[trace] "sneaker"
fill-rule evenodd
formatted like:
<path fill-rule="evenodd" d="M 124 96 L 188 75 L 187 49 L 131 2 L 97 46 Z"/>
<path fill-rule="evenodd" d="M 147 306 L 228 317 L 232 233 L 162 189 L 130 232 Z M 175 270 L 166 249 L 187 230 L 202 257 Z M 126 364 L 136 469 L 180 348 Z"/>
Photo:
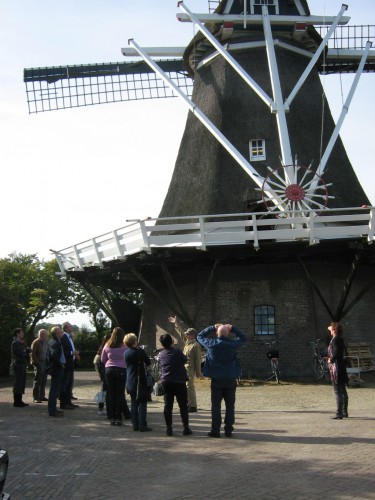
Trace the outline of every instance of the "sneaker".
<path fill-rule="evenodd" d="M 166 431 L 166 435 L 168 436 L 172 436 L 173 434 L 173 432 L 172 428 L 167 428 Z"/>
<path fill-rule="evenodd" d="M 230 431 L 226 431 L 225 433 L 225 437 L 231 438 L 232 436 L 232 432 Z"/>
<path fill-rule="evenodd" d="M 44 397 L 42 398 L 41 399 L 42 402 L 47 402 L 48 400 L 48 398 Z"/>
<path fill-rule="evenodd" d="M 139 432 L 149 432 L 153 430 L 153 429 L 147 426 L 148 427 L 141 427 L 139 428 Z"/>
<path fill-rule="evenodd" d="M 215 438 L 219 438 L 221 437 L 219 432 L 210 431 L 207 435 L 208 437 Z"/>
<path fill-rule="evenodd" d="M 333 417 L 331 417 L 331 419 L 335 419 L 336 421 L 336 419 L 340 420 L 344 418 L 343 417 L 342 415 L 337 415 Z"/>
<path fill-rule="evenodd" d="M 183 435 L 191 435 L 192 433 L 191 429 L 188 427 L 186 428 L 184 428 L 183 433 Z"/>
<path fill-rule="evenodd" d="M 42 400 L 34 399 L 34 403 L 42 403 Z"/>

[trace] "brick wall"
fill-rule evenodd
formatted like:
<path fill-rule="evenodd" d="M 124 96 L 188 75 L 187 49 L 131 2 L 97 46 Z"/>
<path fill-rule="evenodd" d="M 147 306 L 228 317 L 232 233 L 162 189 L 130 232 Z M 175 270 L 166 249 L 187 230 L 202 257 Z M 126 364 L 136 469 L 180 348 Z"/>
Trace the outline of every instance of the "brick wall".
<path fill-rule="evenodd" d="M 269 372 L 270 364 L 266 356 L 268 348 L 264 343 L 274 336 L 254 335 L 254 306 L 266 304 L 275 306 L 276 335 L 280 352 L 279 364 L 282 377 L 312 376 L 312 346 L 308 343 L 318 338 L 329 339 L 327 328 L 331 320 L 329 315 L 299 264 L 278 264 L 271 265 L 219 266 L 208 294 L 203 296 L 210 270 L 195 268 L 176 272 L 173 277 L 185 309 L 193 318 L 196 314 L 195 327 L 199 330 L 210 324 L 217 322 L 228 322 L 236 325 L 248 336 L 249 342 L 239 353 L 242 369 L 245 376 L 266 378 Z M 374 317 L 375 287 L 367 292 L 364 296 L 342 320 L 345 340 L 353 342 L 358 341 L 368 342 L 375 353 Z M 157 340 L 161 333 L 168 332 L 173 334 L 173 325 L 168 322 L 167 317 L 174 314 L 155 296 L 146 293 L 143 311 L 141 342 L 158 348 Z M 309 265 L 309 269 L 329 307 L 334 311 L 339 303 L 348 271 L 348 266 L 316 263 Z M 352 301 L 365 286 L 367 274 L 366 268 L 361 268 L 352 287 L 348 302 Z M 176 307 L 176 302 L 173 296 L 163 283 L 159 282 L 155 284 L 161 297 Z"/>

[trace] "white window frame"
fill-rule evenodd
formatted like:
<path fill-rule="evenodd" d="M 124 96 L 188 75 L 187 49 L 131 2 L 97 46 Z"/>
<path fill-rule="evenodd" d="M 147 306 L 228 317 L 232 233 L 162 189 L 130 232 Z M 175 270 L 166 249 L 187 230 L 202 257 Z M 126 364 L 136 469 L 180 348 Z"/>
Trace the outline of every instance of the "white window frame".
<path fill-rule="evenodd" d="M 266 156 L 265 141 L 264 139 L 253 139 L 249 141 L 249 151 L 250 161 L 264 161 L 266 160 Z"/>
<path fill-rule="evenodd" d="M 276 310 L 275 306 L 268 304 L 260 304 L 255 306 L 254 307 L 254 332 L 255 336 L 266 335 L 276 335 L 276 321 L 275 323 Z M 259 319 L 262 321 L 259 323 Z"/>
<path fill-rule="evenodd" d="M 255 13 L 255 6 L 258 7 L 264 5 L 271 7 L 275 7 L 275 12 L 277 16 L 279 13 L 279 5 L 278 0 L 250 0 L 250 13 L 253 14 Z"/>

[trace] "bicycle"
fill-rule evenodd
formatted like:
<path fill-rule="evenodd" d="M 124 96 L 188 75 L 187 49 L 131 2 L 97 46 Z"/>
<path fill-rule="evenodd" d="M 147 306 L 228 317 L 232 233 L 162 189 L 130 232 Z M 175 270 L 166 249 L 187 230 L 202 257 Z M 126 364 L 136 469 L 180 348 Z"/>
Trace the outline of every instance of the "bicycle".
<path fill-rule="evenodd" d="M 266 354 L 267 358 L 270 360 L 271 370 L 271 376 L 265 380 L 266 382 L 274 379 L 278 385 L 280 382 L 280 378 L 279 363 L 278 358 L 279 360 L 279 350 L 272 347 L 277 345 L 277 340 L 274 341 L 270 342 L 264 342 L 264 344 L 268 346 L 268 350 Z"/>
<path fill-rule="evenodd" d="M 316 339 L 315 341 L 310 342 L 313 348 L 313 359 L 312 361 L 313 365 L 313 369 L 315 376 L 316 381 L 321 380 L 325 380 L 326 382 L 330 382 L 330 375 L 328 366 L 327 355 L 327 348 L 321 345 L 324 341 L 320 339 Z"/>
<path fill-rule="evenodd" d="M 151 363 L 148 370 L 151 374 L 155 382 L 159 381 L 161 376 L 161 369 L 160 365 L 159 356 L 161 350 L 154 350 L 147 345 L 141 345 L 140 347 L 144 349 L 148 355 L 150 359 Z"/>

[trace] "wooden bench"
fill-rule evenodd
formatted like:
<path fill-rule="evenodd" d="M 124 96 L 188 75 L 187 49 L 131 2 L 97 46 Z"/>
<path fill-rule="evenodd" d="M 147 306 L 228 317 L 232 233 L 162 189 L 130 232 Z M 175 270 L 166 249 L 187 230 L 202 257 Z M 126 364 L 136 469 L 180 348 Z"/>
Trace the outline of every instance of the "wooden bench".
<path fill-rule="evenodd" d="M 375 371 L 374 356 L 371 352 L 370 348 L 368 343 L 360 342 L 356 343 L 347 343 L 347 357 L 349 365 L 347 369 L 348 374 L 356 374 L 359 378 L 361 372 Z"/>

